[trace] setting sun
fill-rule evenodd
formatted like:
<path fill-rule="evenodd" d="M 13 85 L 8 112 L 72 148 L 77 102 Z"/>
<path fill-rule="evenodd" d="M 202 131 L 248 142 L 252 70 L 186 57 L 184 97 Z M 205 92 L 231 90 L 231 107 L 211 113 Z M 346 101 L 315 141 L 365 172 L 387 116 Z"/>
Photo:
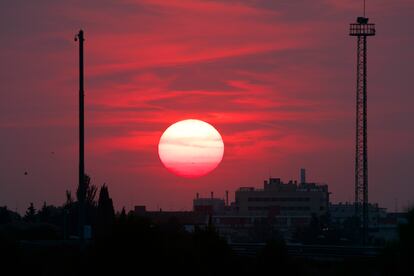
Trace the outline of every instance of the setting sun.
<path fill-rule="evenodd" d="M 209 124 L 199 120 L 189 119 L 174 123 L 166 129 L 160 139 L 158 147 L 159 157 L 166 168 L 177 175 L 185 177 L 199 177 L 207 174 L 216 168 L 222 160 L 224 151 L 224 144 L 221 136 L 217 130 Z"/>

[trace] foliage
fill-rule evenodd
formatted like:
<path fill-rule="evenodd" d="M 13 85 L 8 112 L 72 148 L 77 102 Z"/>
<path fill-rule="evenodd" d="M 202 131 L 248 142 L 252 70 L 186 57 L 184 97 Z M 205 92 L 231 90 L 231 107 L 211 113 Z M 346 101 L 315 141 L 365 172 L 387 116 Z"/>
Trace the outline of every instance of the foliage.
<path fill-rule="evenodd" d="M 99 197 L 98 202 L 96 220 L 95 228 L 96 238 L 102 238 L 108 236 L 112 231 L 112 229 L 115 217 L 115 213 L 112 200 L 109 195 L 108 187 L 104 184 L 100 189 Z"/>
<path fill-rule="evenodd" d="M 91 184 L 91 180 L 90 176 L 86 175 L 85 176 L 85 180 L 84 185 L 85 186 L 81 187 L 78 186 L 77 191 L 76 193 L 78 202 L 84 199 L 85 201 L 86 206 L 93 207 L 97 204 L 95 200 L 97 191 L 97 187 L 95 185 Z"/>
<path fill-rule="evenodd" d="M 14 221 L 19 221 L 21 218 L 19 214 L 8 209 L 7 206 L 2 206 L 4 207 L 0 207 L 0 224 L 3 224 L 10 223 Z"/>
<path fill-rule="evenodd" d="M 272 240 L 268 241 L 263 249 L 259 251 L 258 256 L 257 264 L 259 271 L 265 272 L 270 271 L 275 267 L 277 267 L 278 272 L 288 272 L 288 254 L 286 245 L 283 239 L 278 239 L 276 240 Z"/>
<path fill-rule="evenodd" d="M 258 220 L 250 234 L 257 241 L 266 242 L 265 246 L 258 252 L 257 256 L 246 257 L 236 256 L 226 241 L 222 239 L 216 230 L 211 215 L 207 227 L 203 228 L 196 227 L 193 233 L 186 232 L 184 227 L 177 218 L 172 218 L 165 223 L 156 224 L 146 217 L 140 217 L 131 212 L 127 213 L 124 207 L 116 216 L 107 184 L 100 187 L 98 200 L 95 199 L 98 190 L 87 177 L 85 198 L 88 222 L 94 226 L 95 239 L 82 243 L 76 239 L 62 240 L 64 231 L 76 235 L 79 211 L 78 192 L 75 201 L 70 191 L 66 191 L 66 200 L 61 207 L 48 205 L 45 201 L 38 212 L 31 202 L 23 219 L 17 214 L 4 207 L 0 207 L 0 259 L 2 263 L 2 272 L 6 275 L 118 275 L 141 274 L 148 270 L 151 274 L 206 275 L 249 275 L 264 274 L 269 271 L 280 274 L 285 272 L 291 275 L 350 275 L 362 272 L 368 275 L 409 275 L 411 253 L 414 249 L 414 209 L 407 212 L 407 223 L 400 226 L 400 242 L 388 245 L 380 257 L 362 261 L 354 260 L 346 260 L 335 262 L 291 258 L 288 254 L 287 246 L 279 233 L 272 227 L 275 222 L 270 219 Z M 358 236 L 359 222 L 353 218 L 345 221 L 339 235 L 337 230 L 328 223 L 329 219 L 322 217 L 313 217 L 310 224 L 296 232 L 296 238 L 302 242 L 335 243 L 339 237 L 348 237 L 356 241 Z"/>
<path fill-rule="evenodd" d="M 33 203 L 30 203 L 29 207 L 28 208 L 24 217 L 25 221 L 30 222 L 35 222 L 36 216 L 35 218 L 36 212 L 36 210 Z"/>

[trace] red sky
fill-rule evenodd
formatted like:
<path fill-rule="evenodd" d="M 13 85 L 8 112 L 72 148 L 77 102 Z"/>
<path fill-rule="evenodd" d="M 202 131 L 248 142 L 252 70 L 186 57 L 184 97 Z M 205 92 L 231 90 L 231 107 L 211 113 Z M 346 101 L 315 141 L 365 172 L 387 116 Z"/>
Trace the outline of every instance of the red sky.
<path fill-rule="evenodd" d="M 232 194 L 240 186 L 260 186 L 269 175 L 287 180 L 298 179 L 300 167 L 307 167 L 309 180 L 328 184 L 334 201 L 353 201 L 356 43 L 355 38 L 348 36 L 348 27 L 361 13 L 362 0 L 297 0 L 293 1 L 247 0 L 216 1 L 212 0 L 126 0 L 60 1 L 45 0 L 41 1 L 0 1 L 0 138 L 0 204 L 23 212 L 32 200 L 38 207 L 45 200 L 53 205 L 64 202 L 66 188 L 75 191 L 77 183 L 77 45 L 73 39 L 79 28 L 85 29 L 86 117 L 86 170 L 96 185 L 107 183 L 117 208 L 143 204 L 152 209 L 189 209 L 196 191 L 205 196 L 214 191 L 216 196 L 224 197 L 225 189 Z M 414 187 L 412 183 L 414 148 L 412 65 L 414 61 L 413 46 L 414 2 L 409 0 L 368 0 L 367 14 L 377 26 L 377 36 L 369 39 L 369 192 L 370 201 L 377 202 L 393 211 L 397 202 L 400 210 L 414 201 Z M 225 143 L 224 159 L 220 166 L 208 176 L 198 179 L 182 179 L 168 172 L 158 159 L 157 146 L 163 130 L 176 121 L 189 118 L 205 120 L 218 129 Z"/>

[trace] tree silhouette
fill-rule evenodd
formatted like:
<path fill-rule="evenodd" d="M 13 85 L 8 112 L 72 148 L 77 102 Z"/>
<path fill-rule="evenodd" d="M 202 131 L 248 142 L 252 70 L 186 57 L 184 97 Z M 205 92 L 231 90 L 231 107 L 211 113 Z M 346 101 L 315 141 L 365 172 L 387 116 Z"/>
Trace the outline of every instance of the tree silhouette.
<path fill-rule="evenodd" d="M 66 201 L 64 205 L 64 207 L 68 208 L 69 207 L 73 205 L 74 201 L 74 199 L 73 199 L 71 191 L 67 190 L 66 191 Z"/>
<path fill-rule="evenodd" d="M 84 189 L 85 193 L 83 196 L 80 187 L 77 188 L 77 203 L 79 208 L 80 201 L 82 197 L 84 200 L 85 207 L 84 212 L 85 218 L 84 216 L 84 221 L 85 225 L 91 225 L 94 223 L 96 208 L 96 200 L 95 200 L 97 192 L 97 188 L 96 185 L 91 184 L 91 178 L 87 175 L 85 175 L 85 182 Z M 78 216 L 80 215 L 78 212 Z"/>
<path fill-rule="evenodd" d="M 272 240 L 268 241 L 263 249 L 258 252 L 258 270 L 262 272 L 271 271 L 273 267 L 277 267 L 278 272 L 287 272 L 288 270 L 287 266 L 288 260 L 288 253 L 286 245 L 283 239 Z M 293 268 L 290 268 L 291 273 Z"/>
<path fill-rule="evenodd" d="M 87 175 L 85 175 L 85 195 L 80 194 L 83 192 L 79 189 L 79 186 L 77 189 L 77 194 L 76 192 L 78 202 L 79 202 L 81 198 L 85 198 L 85 202 L 86 206 L 95 206 L 96 202 L 95 201 L 96 194 L 97 192 L 97 188 L 95 185 L 91 184 L 91 178 Z"/>
<path fill-rule="evenodd" d="M 91 225 L 95 223 L 96 217 L 96 209 L 97 205 L 95 200 L 97 192 L 97 187 L 91 184 L 91 178 L 87 175 L 85 175 L 85 186 L 83 192 L 78 185 L 76 193 L 76 202 L 74 199 L 70 190 L 66 190 L 66 201 L 63 206 L 65 211 L 62 211 L 63 216 L 62 220 L 64 225 L 64 230 L 65 236 L 79 233 L 79 226 L 80 204 L 80 200 L 84 199 L 85 206 L 83 211 L 85 216 L 84 219 L 84 223 L 87 225 Z"/>
<path fill-rule="evenodd" d="M 31 201 L 30 205 L 27 210 L 24 218 L 27 222 L 34 222 L 35 220 L 36 213 L 36 209 L 35 209 L 33 204 Z"/>
<path fill-rule="evenodd" d="M 95 228 L 97 237 L 103 237 L 107 236 L 112 232 L 112 228 L 114 221 L 115 217 L 115 213 L 112 200 L 109 195 L 108 187 L 104 184 L 100 189 L 97 209 L 96 230 Z"/>
<path fill-rule="evenodd" d="M 39 220 L 42 222 L 48 222 L 50 218 L 50 211 L 45 201 L 41 209 L 41 210 L 38 211 Z"/>
<path fill-rule="evenodd" d="M 413 272 L 412 271 L 411 263 L 412 259 L 412 253 L 414 249 L 414 208 L 408 210 L 406 217 L 408 223 L 401 224 L 399 228 L 400 244 L 401 256 L 400 261 L 404 270 Z"/>
<path fill-rule="evenodd" d="M 3 224 L 11 222 L 12 220 L 9 210 L 8 211 L 7 206 L 3 206 L 5 207 L 0 207 L 0 224 Z"/>
<path fill-rule="evenodd" d="M 120 217 L 120 220 L 126 220 L 127 217 L 125 207 L 123 207 L 119 217 Z"/>

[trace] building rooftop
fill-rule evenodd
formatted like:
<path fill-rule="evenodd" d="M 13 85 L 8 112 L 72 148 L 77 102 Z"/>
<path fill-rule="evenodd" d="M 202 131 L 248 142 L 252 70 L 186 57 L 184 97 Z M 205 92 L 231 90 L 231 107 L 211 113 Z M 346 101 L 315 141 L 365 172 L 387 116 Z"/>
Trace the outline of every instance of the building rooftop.
<path fill-rule="evenodd" d="M 241 187 L 235 192 L 259 192 L 268 191 L 289 192 L 312 192 L 327 191 L 328 187 L 326 184 L 313 183 L 299 183 L 295 181 L 290 180 L 289 182 L 285 183 L 279 178 L 269 178 L 269 180 L 265 180 L 262 190 L 254 187 Z"/>

